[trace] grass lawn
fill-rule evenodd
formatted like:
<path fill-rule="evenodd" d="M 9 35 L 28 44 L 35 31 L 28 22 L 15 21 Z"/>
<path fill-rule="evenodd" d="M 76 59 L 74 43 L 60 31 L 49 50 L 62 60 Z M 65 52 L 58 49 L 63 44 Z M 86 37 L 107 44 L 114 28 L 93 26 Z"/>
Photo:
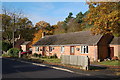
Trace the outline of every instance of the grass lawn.
<path fill-rule="evenodd" d="M 120 61 L 118 60 L 114 60 L 116 61 L 103 61 L 97 64 L 107 65 L 114 66 L 120 66 Z"/>
<path fill-rule="evenodd" d="M 45 61 L 49 63 L 61 63 L 61 59 L 55 58 L 40 58 L 40 59 Z"/>

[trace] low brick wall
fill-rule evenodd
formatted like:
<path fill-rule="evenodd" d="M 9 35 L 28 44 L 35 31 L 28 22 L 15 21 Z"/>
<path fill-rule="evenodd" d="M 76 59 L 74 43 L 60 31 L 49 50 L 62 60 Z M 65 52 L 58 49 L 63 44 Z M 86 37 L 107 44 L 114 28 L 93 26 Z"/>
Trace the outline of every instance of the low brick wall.
<path fill-rule="evenodd" d="M 84 56 L 74 55 L 61 55 L 61 61 L 63 64 L 67 64 L 81 66 L 83 68 L 81 69 L 88 70 L 89 70 L 89 66 L 90 64 L 88 56 Z"/>

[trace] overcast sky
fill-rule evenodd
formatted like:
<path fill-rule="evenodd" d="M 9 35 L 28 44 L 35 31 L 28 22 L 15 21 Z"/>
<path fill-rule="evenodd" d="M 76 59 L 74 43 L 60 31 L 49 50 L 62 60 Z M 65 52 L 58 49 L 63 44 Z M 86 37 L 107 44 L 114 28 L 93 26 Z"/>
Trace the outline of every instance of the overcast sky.
<path fill-rule="evenodd" d="M 58 21 L 62 21 L 68 16 L 69 12 L 72 12 L 73 13 L 73 17 L 75 17 L 77 13 L 81 12 L 80 11 L 84 13 L 85 12 L 88 10 L 88 5 L 84 2 L 2 2 L 2 5 L 6 7 L 7 8 L 9 8 L 9 10 L 15 9 L 22 10 L 24 15 L 28 17 L 33 23 L 34 24 L 40 21 L 45 21 L 51 24 L 52 25 L 56 24 Z"/>

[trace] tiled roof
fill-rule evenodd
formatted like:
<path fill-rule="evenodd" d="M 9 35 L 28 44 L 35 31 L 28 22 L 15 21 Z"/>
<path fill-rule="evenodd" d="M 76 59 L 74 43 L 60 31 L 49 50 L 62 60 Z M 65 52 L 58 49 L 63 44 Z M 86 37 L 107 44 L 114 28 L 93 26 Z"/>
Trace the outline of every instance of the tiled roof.
<path fill-rule="evenodd" d="M 110 44 L 120 45 L 120 37 L 114 37 Z"/>
<path fill-rule="evenodd" d="M 49 36 L 42 38 L 32 46 L 36 46 L 49 45 L 61 45 L 76 44 L 85 44 L 90 45 L 97 44 L 100 39 L 101 39 L 102 35 L 92 35 L 90 31 L 81 31 L 79 32 L 66 33 L 62 34 Z"/>
<path fill-rule="evenodd" d="M 30 41 L 26 41 L 22 44 L 20 45 L 28 45 L 26 44 L 30 43 Z"/>

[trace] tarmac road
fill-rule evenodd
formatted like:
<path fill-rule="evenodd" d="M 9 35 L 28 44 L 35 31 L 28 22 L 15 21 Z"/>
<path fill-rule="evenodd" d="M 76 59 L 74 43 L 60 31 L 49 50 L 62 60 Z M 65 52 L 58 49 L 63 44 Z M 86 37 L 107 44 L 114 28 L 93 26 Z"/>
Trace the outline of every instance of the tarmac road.
<path fill-rule="evenodd" d="M 66 80 L 70 79 L 68 80 L 73 80 L 77 79 L 78 80 L 82 79 L 86 80 L 90 79 L 88 80 L 94 80 L 99 79 L 101 80 L 105 77 L 100 77 L 92 75 L 88 75 L 85 73 L 76 73 L 70 70 L 60 68 L 56 67 L 48 67 L 41 64 L 40 65 L 36 65 L 23 62 L 18 61 L 5 58 L 2 58 L 2 78 L 3 80 L 6 79 L 4 80 L 9 79 L 15 79 L 19 80 L 18 79 L 22 80 L 25 79 L 25 80 L 29 78 L 30 79 L 55 79 L 55 80 L 62 79 Z M 118 80 L 116 79 L 120 80 L 117 78 L 113 79 L 111 78 L 108 80 Z M 107 80 L 109 78 L 105 79 Z"/>

